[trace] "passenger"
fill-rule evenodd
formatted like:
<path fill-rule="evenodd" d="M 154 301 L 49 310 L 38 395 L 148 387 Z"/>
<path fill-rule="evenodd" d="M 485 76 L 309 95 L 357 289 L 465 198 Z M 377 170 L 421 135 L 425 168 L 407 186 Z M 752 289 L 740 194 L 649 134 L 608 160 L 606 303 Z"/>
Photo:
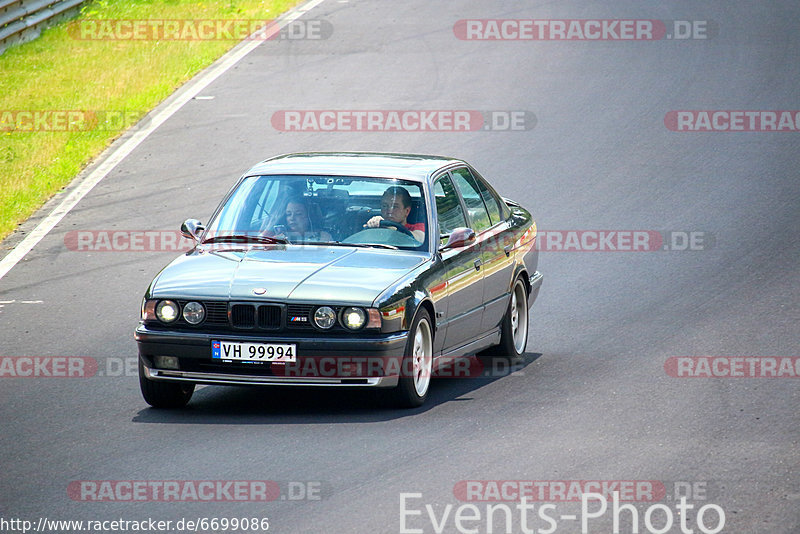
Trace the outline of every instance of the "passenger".
<path fill-rule="evenodd" d="M 314 219 L 311 214 L 312 210 L 308 198 L 299 196 L 290 198 L 287 202 L 286 208 L 283 215 L 279 221 L 274 227 L 275 237 L 284 237 L 292 241 L 331 241 L 331 235 L 327 232 L 319 228 L 319 223 L 315 223 Z"/>
<path fill-rule="evenodd" d="M 420 242 L 424 242 L 425 230 L 425 223 L 408 223 L 407 219 L 412 207 L 412 200 L 410 194 L 405 188 L 398 186 L 391 186 L 383 194 L 381 200 L 381 215 L 377 215 L 369 219 L 363 227 L 370 228 L 379 228 L 381 220 L 386 220 L 401 224 L 408 229 L 416 240 Z M 387 228 L 397 229 L 387 225 Z"/>

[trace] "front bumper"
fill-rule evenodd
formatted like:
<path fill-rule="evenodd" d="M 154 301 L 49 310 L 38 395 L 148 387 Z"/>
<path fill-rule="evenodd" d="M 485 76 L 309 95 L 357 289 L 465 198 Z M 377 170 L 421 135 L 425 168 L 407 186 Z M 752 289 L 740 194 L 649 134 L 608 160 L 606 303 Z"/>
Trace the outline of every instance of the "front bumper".
<path fill-rule="evenodd" d="M 219 374 L 215 373 L 157 369 L 143 366 L 144 376 L 151 380 L 156 380 L 176 382 L 189 382 L 199 384 L 224 385 L 267 385 L 290 386 L 334 386 L 388 388 L 395 387 L 398 382 L 398 376 L 386 377 L 299 377 Z"/>
<path fill-rule="evenodd" d="M 157 330 L 140 323 L 135 332 L 144 377 L 151 380 L 205 384 L 245 385 L 334 386 L 388 388 L 398 385 L 408 333 L 378 334 L 373 337 L 322 337 L 300 336 L 286 337 L 247 333 L 215 333 Z M 265 343 L 294 343 L 297 349 L 297 362 L 283 364 L 221 361 L 211 358 L 211 340 L 228 341 L 245 341 Z M 178 358 L 179 369 L 156 368 L 155 356 L 173 356 Z"/>

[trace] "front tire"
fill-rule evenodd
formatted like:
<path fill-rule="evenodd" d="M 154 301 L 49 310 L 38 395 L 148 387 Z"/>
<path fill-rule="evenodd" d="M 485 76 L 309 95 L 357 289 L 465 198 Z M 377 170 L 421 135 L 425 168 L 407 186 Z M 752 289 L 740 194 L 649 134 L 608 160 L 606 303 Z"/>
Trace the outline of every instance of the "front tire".
<path fill-rule="evenodd" d="M 402 362 L 398 386 L 392 391 L 394 404 L 403 408 L 412 408 L 420 406 L 424 403 L 427 397 L 432 373 L 433 347 L 433 329 L 429 314 L 425 309 L 420 309 L 413 321 Z"/>
<path fill-rule="evenodd" d="M 188 403 L 192 396 L 196 385 L 192 383 L 178 383 L 154 381 L 145 377 L 143 365 L 140 359 L 138 366 L 140 389 L 144 400 L 151 406 L 155 408 L 169 409 L 182 408 Z"/>

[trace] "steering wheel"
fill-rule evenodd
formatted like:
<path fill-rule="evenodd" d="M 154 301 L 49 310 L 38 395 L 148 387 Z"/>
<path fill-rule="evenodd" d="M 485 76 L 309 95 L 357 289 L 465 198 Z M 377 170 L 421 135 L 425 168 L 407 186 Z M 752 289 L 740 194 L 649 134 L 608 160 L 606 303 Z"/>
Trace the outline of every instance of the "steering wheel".
<path fill-rule="evenodd" d="M 385 219 L 382 219 L 379 224 L 379 227 L 385 228 L 389 228 L 391 227 L 413 238 L 415 237 L 412 232 L 402 224 L 397 222 Z"/>

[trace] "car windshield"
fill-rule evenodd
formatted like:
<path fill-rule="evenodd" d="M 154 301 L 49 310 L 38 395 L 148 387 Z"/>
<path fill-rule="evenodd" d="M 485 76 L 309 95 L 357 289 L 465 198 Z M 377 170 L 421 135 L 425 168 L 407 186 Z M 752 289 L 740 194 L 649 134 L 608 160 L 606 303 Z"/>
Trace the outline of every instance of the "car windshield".
<path fill-rule="evenodd" d="M 209 225 L 204 237 L 204 243 L 229 242 L 260 244 L 278 243 L 374 246 L 383 248 L 426 249 L 429 232 L 422 183 L 407 180 L 382 178 L 328 176 L 267 175 L 246 177 L 232 193 Z"/>

